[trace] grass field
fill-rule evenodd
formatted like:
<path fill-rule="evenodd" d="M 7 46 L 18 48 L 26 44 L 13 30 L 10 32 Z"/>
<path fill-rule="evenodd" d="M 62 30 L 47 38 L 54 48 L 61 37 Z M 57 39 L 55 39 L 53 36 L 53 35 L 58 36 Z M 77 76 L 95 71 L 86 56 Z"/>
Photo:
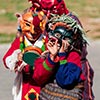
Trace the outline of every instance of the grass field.
<path fill-rule="evenodd" d="M 67 8 L 71 11 L 77 14 L 79 18 L 83 24 L 83 25 L 86 31 L 87 30 L 93 30 L 89 33 L 86 34 L 89 36 L 95 38 L 100 38 L 100 27 L 99 29 L 100 23 L 100 0 L 65 0 Z M 15 16 L 15 13 L 18 12 L 23 12 L 23 10 L 31 6 L 28 2 L 28 0 L 0 0 L 0 28 L 1 26 L 0 30 L 0 43 L 3 41 L 1 41 L 2 39 L 1 38 L 3 38 L 3 33 L 6 39 L 5 34 L 14 34 L 16 33 L 17 19 Z M 12 38 L 15 36 L 13 35 L 11 35 L 11 37 Z M 8 35 L 9 36 L 10 38 L 10 35 Z M 13 39 L 11 39 L 9 39 L 11 40 Z"/>

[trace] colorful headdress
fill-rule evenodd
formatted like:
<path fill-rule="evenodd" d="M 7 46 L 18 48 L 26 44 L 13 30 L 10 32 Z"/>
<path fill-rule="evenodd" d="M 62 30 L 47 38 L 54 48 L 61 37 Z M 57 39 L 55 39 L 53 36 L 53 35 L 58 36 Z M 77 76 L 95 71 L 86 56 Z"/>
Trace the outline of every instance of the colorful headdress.
<path fill-rule="evenodd" d="M 46 26 L 47 31 L 49 34 L 54 36 L 62 40 L 63 39 L 68 38 L 70 41 L 69 42 L 71 45 L 72 46 L 77 49 L 80 49 L 81 50 L 84 43 L 87 43 L 87 41 L 85 37 L 85 32 L 83 28 L 78 24 L 76 20 L 75 20 L 69 16 L 64 14 L 60 16 L 55 14 L 50 15 L 52 16 L 50 20 L 48 22 Z"/>
<path fill-rule="evenodd" d="M 69 12 L 66 7 L 65 2 L 64 4 L 64 0 L 29 0 L 29 2 L 31 2 L 34 8 L 38 8 L 43 10 L 46 14 L 50 13 L 57 14 L 61 15 L 61 14 L 65 13 L 65 14 Z"/>

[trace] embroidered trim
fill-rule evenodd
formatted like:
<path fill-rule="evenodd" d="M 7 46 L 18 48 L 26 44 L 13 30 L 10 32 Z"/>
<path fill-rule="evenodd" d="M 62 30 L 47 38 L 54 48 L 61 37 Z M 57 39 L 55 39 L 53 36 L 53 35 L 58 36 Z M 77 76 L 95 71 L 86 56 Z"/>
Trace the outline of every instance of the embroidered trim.
<path fill-rule="evenodd" d="M 45 61 L 43 63 L 44 68 L 49 71 L 53 70 L 51 69 L 53 68 L 51 68 L 47 65 Z"/>
<path fill-rule="evenodd" d="M 60 63 L 60 65 L 68 63 L 67 62 L 67 60 L 61 60 Z"/>

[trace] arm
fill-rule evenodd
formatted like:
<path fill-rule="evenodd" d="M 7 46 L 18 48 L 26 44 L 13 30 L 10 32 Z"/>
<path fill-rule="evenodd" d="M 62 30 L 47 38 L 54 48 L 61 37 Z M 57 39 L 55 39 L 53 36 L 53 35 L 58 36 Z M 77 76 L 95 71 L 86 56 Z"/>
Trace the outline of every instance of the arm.
<path fill-rule="evenodd" d="M 45 59 L 41 58 L 37 59 L 34 64 L 34 69 L 35 67 L 33 75 L 33 80 L 34 78 L 36 82 L 41 85 L 49 81 L 51 77 L 51 75 L 52 77 L 55 71 L 55 68 L 59 59 L 57 55 L 58 49 L 57 42 L 55 43 L 50 42 L 52 41 L 48 41 L 47 45 L 48 51 L 48 55 Z"/>
<path fill-rule="evenodd" d="M 17 59 L 17 55 L 20 51 L 19 48 L 20 43 L 19 38 L 16 38 L 11 45 L 11 46 L 7 52 L 4 56 L 3 58 L 3 62 L 6 68 L 11 69 L 13 68 Z"/>
<path fill-rule="evenodd" d="M 61 53 L 59 54 L 60 60 L 60 65 L 58 70 L 56 74 L 56 80 L 59 85 L 63 88 L 67 88 L 76 84 L 79 82 L 83 81 L 84 79 L 84 77 L 81 72 L 82 72 L 80 60 L 80 55 L 76 52 L 70 52 L 70 53 L 66 59 L 66 55 L 63 54 L 65 53 Z"/>
<path fill-rule="evenodd" d="M 54 74 L 55 70 L 55 67 L 57 63 L 51 60 L 50 55 L 45 59 L 45 60 L 41 58 L 39 58 L 35 61 L 34 66 L 34 70 L 32 78 L 38 83 L 36 84 L 42 85 L 50 80 L 50 77 Z"/>

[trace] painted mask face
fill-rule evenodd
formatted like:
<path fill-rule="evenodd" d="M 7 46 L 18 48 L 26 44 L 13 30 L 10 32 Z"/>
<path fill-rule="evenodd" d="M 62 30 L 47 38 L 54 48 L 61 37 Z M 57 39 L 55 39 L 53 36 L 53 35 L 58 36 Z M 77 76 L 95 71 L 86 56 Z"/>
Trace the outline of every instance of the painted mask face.
<path fill-rule="evenodd" d="M 34 25 L 32 24 L 33 20 L 32 12 L 28 12 L 22 15 L 22 20 L 20 20 L 20 24 L 22 31 L 28 39 L 32 41 L 33 40 L 34 30 Z"/>
<path fill-rule="evenodd" d="M 50 9 L 54 4 L 56 0 L 29 0 L 27 1 L 33 4 L 33 5 L 37 3 L 38 4 L 42 6 L 42 8 L 46 9 Z"/>
<path fill-rule="evenodd" d="M 43 20 L 44 15 L 43 12 L 34 13 L 30 11 L 26 12 L 25 14 L 21 15 L 17 15 L 19 22 L 22 32 L 27 38 L 28 40 L 32 41 L 36 41 L 37 39 L 43 31 L 45 26 L 46 20 L 45 22 L 45 17 Z"/>
<path fill-rule="evenodd" d="M 52 8 L 53 4 L 54 6 L 54 1 L 56 0 L 39 0 L 39 2 L 41 5 L 43 9 L 48 9 Z"/>
<path fill-rule="evenodd" d="M 61 26 L 57 26 L 50 34 L 55 37 L 61 40 L 69 40 L 67 41 L 71 44 L 73 38 L 73 34 L 74 34 L 72 30 L 67 30 L 65 27 Z"/>
<path fill-rule="evenodd" d="M 59 14 L 60 15 L 64 13 L 66 13 L 67 10 L 65 4 L 63 0 L 39 0 L 39 1 L 41 5 L 42 9 L 44 9 L 44 12 L 49 13 L 46 11 L 50 11 L 50 13 Z"/>
<path fill-rule="evenodd" d="M 34 5 L 32 6 L 43 10 L 45 14 L 48 14 L 49 12 L 54 14 L 58 14 L 61 15 L 61 14 L 65 13 L 65 14 L 69 12 L 66 7 L 66 4 L 65 6 L 64 0 L 28 0 L 32 2 L 31 3 Z"/>

